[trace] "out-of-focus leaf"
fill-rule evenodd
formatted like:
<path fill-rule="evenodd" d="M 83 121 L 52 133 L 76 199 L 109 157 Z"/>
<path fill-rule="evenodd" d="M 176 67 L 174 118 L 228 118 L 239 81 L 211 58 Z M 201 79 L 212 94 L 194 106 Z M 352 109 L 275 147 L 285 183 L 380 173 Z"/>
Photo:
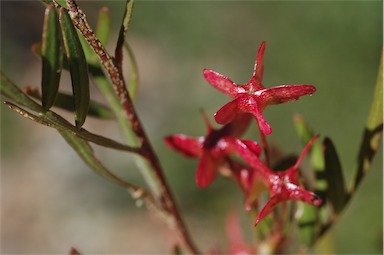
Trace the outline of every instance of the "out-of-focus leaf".
<path fill-rule="evenodd" d="M 58 92 L 61 74 L 62 66 L 62 43 L 60 27 L 58 19 L 57 9 L 51 4 L 46 8 L 45 12 L 42 41 L 41 49 L 42 63 L 42 80 L 41 84 L 42 88 L 42 104 L 44 109 L 49 109 L 54 103 Z"/>
<path fill-rule="evenodd" d="M 1 93 L 3 99 L 7 100 L 12 101 L 18 104 L 26 107 L 32 110 L 37 112 L 40 111 L 44 111 L 44 109 L 34 101 L 32 100 L 17 87 L 1 70 L 0 73 L 1 82 L 0 91 L 0 95 Z"/>
<path fill-rule="evenodd" d="M 114 114 L 111 109 L 104 105 L 90 99 L 90 103 L 88 115 L 91 116 L 102 119 L 107 119 L 107 120 L 115 118 Z M 71 95 L 59 92 L 56 99 L 54 106 L 61 108 L 65 110 L 73 112 L 74 111 L 73 100 L 73 96 Z M 29 88 L 31 87 L 27 87 L 23 89 L 25 93 L 37 99 L 41 99 L 39 92 L 35 89 Z"/>
<path fill-rule="evenodd" d="M 98 21 L 95 34 L 103 45 L 105 46 L 107 44 L 110 34 L 110 30 L 111 26 L 110 21 L 110 14 L 108 8 L 104 7 L 100 9 L 99 14 Z M 78 31 L 79 38 L 88 64 L 92 66 L 96 66 L 100 65 L 100 63 L 98 57 L 85 38 Z"/>
<path fill-rule="evenodd" d="M 84 52 L 84 54 L 88 63 L 96 64 L 98 61 L 97 56 L 89 45 L 85 38 L 80 34 L 82 33 L 78 33 L 78 36 Z"/>
<path fill-rule="evenodd" d="M 75 122 L 77 127 L 80 128 L 84 123 L 88 112 L 90 99 L 89 86 L 88 68 L 86 58 L 76 30 L 68 13 L 65 8 L 60 8 L 60 23 L 61 25 L 64 43 L 64 47 L 66 51 L 71 76 L 75 111 Z"/>
<path fill-rule="evenodd" d="M 303 144 L 307 144 L 312 138 L 315 135 L 313 131 L 310 127 L 309 125 L 301 115 L 296 114 L 293 119 L 296 129 L 298 135 L 300 139 Z M 321 145 L 317 142 L 315 142 L 312 147 L 310 152 L 311 158 L 311 162 L 314 168 L 317 169 L 324 169 L 324 162 Z"/>
<path fill-rule="evenodd" d="M 119 36 L 117 42 L 115 52 L 115 56 L 117 64 L 121 69 L 122 61 L 122 50 L 125 40 L 126 35 L 132 18 L 132 14 L 134 5 L 134 1 L 132 0 L 128 0 L 126 1 L 125 10 L 123 16 L 122 24 L 120 28 Z"/>
<path fill-rule="evenodd" d="M 125 181 L 114 174 L 107 168 L 101 163 L 94 153 L 92 148 L 87 141 L 84 140 L 75 135 L 71 131 L 65 130 L 59 130 L 60 134 L 75 151 L 86 164 L 95 172 L 106 179 L 112 182 L 121 186 L 129 191 L 133 199 L 141 201 L 144 201 L 149 208 L 154 209 L 161 212 L 161 210 L 158 206 L 154 201 L 153 197 L 150 195 L 143 189 Z"/>
<path fill-rule="evenodd" d="M 323 144 L 324 149 L 325 169 L 325 177 L 327 181 L 327 194 L 328 200 L 332 205 L 335 214 L 339 214 L 344 207 L 347 201 L 347 194 L 345 185 L 345 181 L 343 176 L 342 169 L 336 149 L 332 142 L 329 138 L 325 138 Z"/>
<path fill-rule="evenodd" d="M 138 72 L 137 63 L 132 50 L 128 43 L 126 41 L 124 45 L 124 46 L 128 53 L 128 57 L 130 61 L 130 74 L 129 76 L 130 78 L 128 83 L 127 86 L 130 96 L 133 101 L 136 97 L 139 83 L 138 76 Z"/>
<path fill-rule="evenodd" d="M 384 80 L 383 71 L 383 53 L 382 53 L 380 66 L 379 67 L 378 77 L 372 99 L 371 106 L 368 116 L 358 157 L 358 166 L 354 183 L 352 188 L 351 193 L 355 191 L 358 186 L 363 178 L 369 170 L 373 159 L 378 149 L 382 135 L 383 127 L 383 78 Z"/>
<path fill-rule="evenodd" d="M 300 240 L 301 243 L 307 245 L 305 246 L 310 246 L 315 240 L 316 234 L 319 228 L 318 220 L 319 222 L 318 208 L 302 203 L 298 203 L 297 206 L 300 213 L 296 213 L 295 216 L 298 217 L 299 236 Z"/>
<path fill-rule="evenodd" d="M 321 224 L 319 214 L 320 213 L 319 208 L 302 204 L 304 205 L 299 205 L 300 213 L 297 219 L 299 227 L 299 235 L 301 242 L 307 246 L 311 246 L 315 240 Z M 309 152 L 311 163 L 315 171 L 314 176 L 313 173 L 309 173 L 303 174 L 303 182 L 310 186 L 314 186 L 316 190 L 316 194 L 320 196 L 324 200 L 325 196 L 325 192 L 327 185 L 324 175 L 324 162 L 322 148 L 318 141 L 316 141 Z M 309 125 L 301 115 L 295 115 L 293 119 L 298 136 L 303 144 L 307 144 L 314 136 L 314 132 Z"/>
<path fill-rule="evenodd" d="M 127 50 L 128 56 L 130 63 L 130 79 L 127 84 L 127 88 L 129 92 L 130 96 L 133 101 L 136 96 L 138 85 L 138 70 L 136 61 L 132 50 L 129 45 L 125 40 L 127 33 L 132 17 L 132 13 L 134 5 L 134 0 L 127 0 L 126 3 L 125 10 L 122 23 L 120 30 L 118 39 L 115 51 L 115 57 L 117 65 L 121 72 L 122 72 L 123 48 L 123 47 Z"/>
<path fill-rule="evenodd" d="M 102 7 L 99 12 L 98 20 L 95 33 L 96 35 L 99 39 L 101 43 L 105 46 L 107 45 L 110 35 L 111 26 L 110 13 L 109 9 L 106 7 Z"/>
<path fill-rule="evenodd" d="M 172 252 L 172 254 L 176 255 L 180 255 L 183 254 L 179 245 L 177 244 L 175 245 L 174 246 Z"/>
<path fill-rule="evenodd" d="M 64 130 L 58 130 L 63 137 L 68 143 L 76 152 L 88 166 L 98 174 L 102 176 L 111 181 L 124 186 L 124 183 L 121 182 L 121 180 L 111 173 L 96 157 L 92 148 L 87 141 L 80 138 L 75 135 L 70 131 Z"/>

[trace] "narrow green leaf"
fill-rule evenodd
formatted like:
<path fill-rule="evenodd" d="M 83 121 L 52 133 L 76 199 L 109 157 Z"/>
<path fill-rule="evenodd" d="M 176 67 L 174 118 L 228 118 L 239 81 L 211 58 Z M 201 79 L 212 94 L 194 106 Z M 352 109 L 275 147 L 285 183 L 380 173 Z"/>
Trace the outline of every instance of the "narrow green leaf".
<path fill-rule="evenodd" d="M 319 218 L 318 209 L 310 205 L 303 203 L 298 203 L 297 206 L 299 207 L 298 211 L 302 212 L 299 217 L 298 221 L 299 227 L 299 235 L 300 241 L 301 243 L 307 245 L 305 246 L 310 246 L 315 240 L 316 235 L 319 228 Z"/>
<path fill-rule="evenodd" d="M 4 101 L 4 104 L 8 106 L 11 109 L 23 116 L 37 123 L 47 126 L 51 126 L 51 123 L 38 116 L 33 114 L 10 102 L 6 101 Z"/>
<path fill-rule="evenodd" d="M 71 76 L 75 111 L 75 122 L 77 127 L 80 128 L 84 123 L 88 112 L 90 99 L 89 86 L 88 68 L 87 63 L 84 52 L 82 47 L 76 30 L 65 8 L 60 8 L 60 21 L 64 42 L 64 46 L 69 64 L 69 68 Z"/>
<path fill-rule="evenodd" d="M 41 49 L 42 63 L 42 104 L 44 109 L 48 110 L 54 103 L 58 92 L 61 74 L 62 66 L 62 43 L 61 34 L 57 11 L 53 4 L 49 4 L 45 11 L 42 41 Z"/>
<path fill-rule="evenodd" d="M 72 125 L 65 119 L 54 112 L 50 111 L 51 110 L 45 111 L 41 106 L 31 99 L 25 94 L 11 81 L 7 77 L 4 73 L 0 72 L 1 83 L 0 92 L 3 101 L 10 101 L 28 108 L 33 111 L 39 113 L 38 116 L 31 113 L 24 109 L 9 102 L 5 102 L 8 105 L 12 104 L 12 109 L 13 109 L 23 116 L 33 120 L 58 130 L 65 130 L 70 131 L 77 136 L 83 139 L 102 146 L 134 153 L 139 154 L 141 149 L 126 145 L 125 145 L 105 137 L 94 134 L 84 129 L 79 129 Z"/>
<path fill-rule="evenodd" d="M 128 84 L 128 90 L 132 101 L 136 92 L 138 83 L 137 80 L 137 68 L 135 60 L 133 56 L 133 53 L 128 44 L 127 44 L 125 39 L 132 17 L 134 2 L 133 0 L 127 0 L 123 17 L 122 24 L 120 30 L 119 35 L 116 46 L 115 52 L 115 56 L 116 64 L 120 71 L 122 73 L 123 50 L 124 45 L 127 50 L 131 64 L 131 80 Z"/>
<path fill-rule="evenodd" d="M 125 181 L 114 174 L 110 170 L 104 166 L 96 156 L 92 148 L 89 143 L 80 138 L 76 136 L 71 132 L 66 130 L 59 130 L 61 135 L 87 165 L 95 172 L 106 179 L 125 188 L 130 192 L 133 199 L 143 201 L 151 208 L 155 209 L 161 212 L 161 208 L 159 208 L 157 204 L 155 204 L 153 197 L 150 195 L 143 189 Z"/>
<path fill-rule="evenodd" d="M 0 76 L 1 80 L 0 93 L 5 100 L 12 101 L 23 106 L 27 107 L 32 110 L 37 112 L 40 111 L 44 111 L 44 110 L 41 106 L 31 99 L 25 94 L 0 70 Z"/>
<path fill-rule="evenodd" d="M 110 35 L 111 26 L 110 13 L 109 9 L 106 7 L 102 7 L 99 12 L 98 20 L 95 33 L 96 35 L 99 39 L 101 43 L 105 46 L 107 45 Z"/>
<path fill-rule="evenodd" d="M 78 32 L 78 36 L 84 52 L 85 57 L 88 63 L 97 63 L 98 61 L 97 56 L 89 45 L 85 38 Z"/>
<path fill-rule="evenodd" d="M 59 130 L 60 133 L 67 142 L 75 151 L 89 167 L 95 171 L 95 172 L 111 181 L 116 182 L 116 177 L 97 159 L 91 146 L 87 142 L 73 134 L 72 132 L 63 130 Z"/>
<path fill-rule="evenodd" d="M 122 50 L 125 40 L 126 35 L 132 18 L 133 9 L 134 5 L 134 0 L 127 0 L 126 3 L 124 12 L 123 16 L 122 25 L 121 24 L 118 40 L 116 46 L 115 53 L 115 57 L 117 60 L 118 66 L 121 66 L 122 56 Z"/>
<path fill-rule="evenodd" d="M 327 193 L 328 200 L 332 205 L 334 212 L 336 215 L 340 213 L 344 207 L 347 201 L 347 193 L 345 185 L 345 182 L 339 158 L 334 145 L 329 138 L 325 138 L 323 144 L 324 149 L 325 169 L 325 178 L 328 185 L 326 195 Z"/>
<path fill-rule="evenodd" d="M 382 135 L 383 129 L 383 78 L 384 80 L 383 71 L 383 52 L 381 58 L 376 85 L 373 95 L 371 106 L 367 119 L 360 148 L 358 158 L 358 167 L 356 172 L 356 176 L 351 191 L 352 194 L 356 190 L 360 183 L 363 178 L 369 170 L 373 159 L 379 147 Z"/>
<path fill-rule="evenodd" d="M 90 100 L 89 110 L 88 115 L 94 117 L 102 119 L 110 120 L 115 118 L 114 114 L 110 108 L 93 100 Z M 73 96 L 65 93 L 58 92 L 58 93 L 54 106 L 58 107 L 65 110 L 72 112 L 75 110 L 73 104 Z M 25 93 L 37 99 L 41 99 L 39 92 L 35 89 L 29 88 L 31 87 L 27 87 L 23 89 Z"/>

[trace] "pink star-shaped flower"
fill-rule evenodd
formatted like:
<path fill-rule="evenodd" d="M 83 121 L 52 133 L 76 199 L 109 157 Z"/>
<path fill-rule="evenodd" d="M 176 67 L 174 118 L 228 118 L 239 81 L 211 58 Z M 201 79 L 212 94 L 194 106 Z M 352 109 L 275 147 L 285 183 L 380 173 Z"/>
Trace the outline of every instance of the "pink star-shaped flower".
<path fill-rule="evenodd" d="M 195 138 L 180 134 L 169 136 L 165 138 L 165 142 L 169 147 L 178 151 L 185 156 L 190 157 L 196 157 L 200 158 L 197 169 L 196 176 L 196 180 L 198 187 L 202 188 L 207 186 L 217 177 L 218 168 L 225 160 L 227 155 L 243 150 L 252 151 L 253 155 L 260 155 L 261 150 L 257 142 L 236 138 L 245 131 L 249 124 L 251 119 L 247 113 L 239 116 L 232 122 L 219 129 L 213 129 L 207 121 L 208 131 L 208 135 Z"/>
<path fill-rule="evenodd" d="M 252 77 L 246 84 L 238 85 L 228 78 L 214 71 L 208 69 L 204 69 L 203 73 L 206 80 L 215 88 L 233 98 L 235 99 L 225 105 L 215 113 L 215 119 L 217 123 L 224 125 L 232 121 L 237 114 L 246 112 L 251 114 L 256 118 L 259 128 L 265 135 L 269 135 L 273 130 L 264 118 L 262 114 L 263 111 L 268 105 L 279 104 L 299 99 L 302 95 L 312 94 L 316 91 L 315 86 L 303 84 L 283 85 L 277 86 L 270 88 L 265 88 L 262 84 L 264 65 L 264 60 L 265 42 L 262 42 L 257 54 Z"/>
<path fill-rule="evenodd" d="M 247 197 L 246 208 L 250 210 L 250 205 L 253 189 L 260 183 L 257 181 L 262 181 L 268 186 L 270 193 L 270 198 L 259 213 L 255 223 L 256 225 L 271 212 L 278 203 L 290 200 L 299 200 L 311 205 L 319 206 L 323 201 L 315 194 L 302 188 L 299 182 L 299 166 L 301 162 L 318 136 L 315 136 L 306 146 L 296 162 L 292 167 L 280 172 L 276 172 L 271 169 L 256 155 L 254 155 L 252 151 L 245 149 L 239 154 L 254 170 L 249 178 L 248 194 Z"/>

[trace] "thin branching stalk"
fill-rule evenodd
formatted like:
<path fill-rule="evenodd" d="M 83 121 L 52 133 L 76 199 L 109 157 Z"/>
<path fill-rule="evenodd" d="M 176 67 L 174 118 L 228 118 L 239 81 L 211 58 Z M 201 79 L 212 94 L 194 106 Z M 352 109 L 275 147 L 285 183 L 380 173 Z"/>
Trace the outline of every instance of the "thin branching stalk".
<path fill-rule="evenodd" d="M 163 171 L 157 156 L 147 136 L 134 107 L 127 89 L 123 75 L 115 64 L 114 60 L 109 54 L 99 40 L 98 40 L 93 31 L 88 24 L 86 20 L 85 15 L 73 0 L 66 0 L 68 8 L 68 12 L 75 26 L 88 42 L 100 59 L 101 63 L 107 72 L 109 77 L 111 80 L 116 94 L 119 99 L 127 117 L 131 124 L 132 129 L 141 143 L 141 155 L 149 162 L 156 177 L 160 192 L 160 196 L 159 200 L 164 210 L 173 216 L 174 226 L 180 234 L 180 236 L 187 248 L 193 253 L 197 254 L 198 252 L 188 232 L 185 224 L 180 214 L 168 184 L 164 176 Z"/>

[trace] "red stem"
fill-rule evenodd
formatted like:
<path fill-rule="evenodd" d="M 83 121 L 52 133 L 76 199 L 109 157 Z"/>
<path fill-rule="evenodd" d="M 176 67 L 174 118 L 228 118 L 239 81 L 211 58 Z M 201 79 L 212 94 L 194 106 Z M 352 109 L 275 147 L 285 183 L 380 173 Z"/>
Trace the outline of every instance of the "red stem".
<path fill-rule="evenodd" d="M 127 117 L 131 124 L 132 129 L 137 136 L 141 144 L 141 154 L 150 164 L 154 173 L 160 184 L 160 188 L 161 194 L 160 203 L 165 211 L 169 213 L 174 219 L 179 233 L 182 239 L 189 251 L 195 254 L 199 253 L 190 236 L 183 220 L 176 205 L 175 200 L 171 192 L 168 184 L 164 176 L 163 171 L 158 158 L 147 136 L 139 118 L 136 112 L 126 87 L 124 79 L 113 59 L 107 52 L 101 43 L 96 37 L 94 33 L 86 21 L 84 13 L 78 7 L 76 3 L 72 0 L 65 0 L 69 8 L 69 13 L 74 24 L 78 30 L 82 33 L 84 37 L 100 58 L 102 64 L 108 73 L 116 93 L 121 103 Z"/>

